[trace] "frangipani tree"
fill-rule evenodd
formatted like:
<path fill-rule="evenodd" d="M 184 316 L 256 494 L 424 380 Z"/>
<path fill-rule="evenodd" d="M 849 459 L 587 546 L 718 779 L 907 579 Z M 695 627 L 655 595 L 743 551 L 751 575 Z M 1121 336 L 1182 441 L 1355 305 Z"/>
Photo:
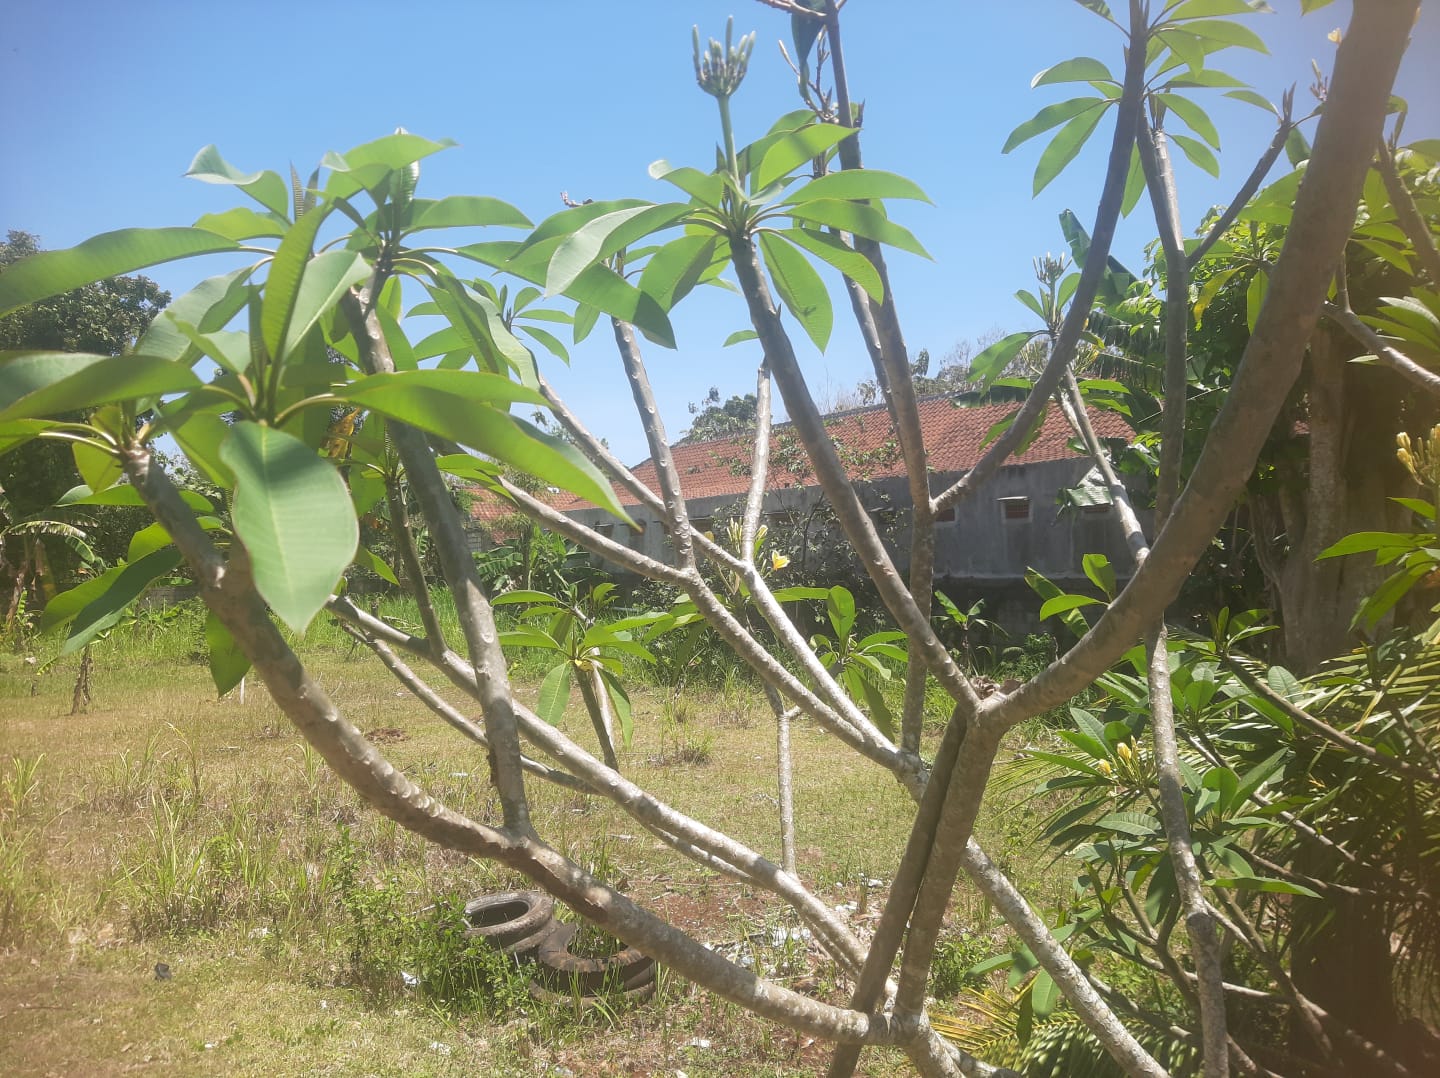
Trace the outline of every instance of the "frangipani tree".
<path fill-rule="evenodd" d="M 924 252 L 884 211 L 885 199 L 924 197 L 907 179 L 862 167 L 857 116 L 846 81 L 838 4 L 765 0 L 791 14 L 802 81 L 811 86 L 810 53 L 823 36 L 835 85 L 806 99 L 827 115 L 789 114 L 757 141 L 738 146 L 727 106 L 749 63 L 750 45 L 696 47 L 697 81 L 719 104 L 722 144 L 714 169 L 652 166 L 685 200 L 597 202 L 566 209 L 533 228 L 519 211 L 490 197 L 420 198 L 420 161 L 445 145 L 403 131 L 326 158 L 308 182 L 237 170 L 209 148 L 194 161 L 192 176 L 237 188 L 254 202 L 181 228 L 119 231 L 19 264 L 0 275 L 0 313 L 108 275 L 215 252 L 246 261 L 181 296 L 124 357 L 22 352 L 0 360 L 0 429 L 8 444 L 60 436 L 114 461 L 129 484 L 78 493 L 75 500 L 139 500 L 196 577 L 213 618 L 212 648 L 252 666 L 278 704 L 339 775 L 384 814 L 433 842 L 515 868 L 586 917 L 706 988 L 789 1027 L 840 1043 L 831 1073 L 850 1074 L 862 1045 L 897 1044 L 925 1075 L 1000 1073 L 941 1040 L 925 1015 L 927 976 L 940 924 L 961 870 L 1005 916 L 1072 1007 L 1129 1075 L 1164 1074 L 1118 1012 L 972 838 L 988 775 L 1007 731 L 1088 686 L 1143 635 L 1164 656 L 1162 613 L 1229 509 L 1296 374 L 1346 239 L 1416 8 L 1414 0 L 1363 0 L 1345 35 L 1289 229 L 1231 396 L 1184 484 L 1169 446 L 1184 417 L 1168 410 L 1157 525 L 1148 537 L 1128 518 L 1138 569 L 1073 649 L 1015 692 L 982 695 L 931 629 L 934 519 L 993 476 L 1058 390 L 1065 394 L 1138 153 L 1164 235 L 1174 238 L 1164 176 L 1144 164 L 1158 145 L 1146 103 L 1180 88 L 1155 76 L 1184 69 L 1196 82 L 1250 4 L 1232 0 L 1130 1 L 1124 20 L 1092 0 L 1082 5 L 1118 25 L 1125 40 L 1123 74 L 1073 68 L 1103 95 L 1093 117 L 1075 110 L 1047 171 L 1111 116 L 1115 123 L 1088 254 L 1031 395 L 976 468 L 948 489 L 932 492 L 908 360 L 882 247 Z M 512 693 L 500 639 L 444 471 L 488 484 L 546 527 L 635 572 L 677 586 L 785 706 L 799 710 L 914 794 L 917 814 L 874 937 L 864 945 L 798 875 L 648 793 L 523 706 Z M 532 826 L 527 786 L 537 780 L 612 801 L 681 855 L 770 892 L 795 911 L 856 987 L 849 1007 L 815 1001 L 730 962 L 550 847 Z M 797 630 L 753 561 L 767 464 L 772 376 L 825 494 L 907 644 L 906 686 L 895 738 L 888 735 Z M 765 356 L 759 372 L 753 476 L 736 554 L 693 531 L 636 335 L 673 347 L 668 313 L 694 286 L 730 272 Z M 323 608 L 337 615 L 436 714 L 489 751 L 500 824 L 455 812 L 389 764 L 310 675 L 273 620 L 301 630 Z M 897 429 L 914 511 L 909 581 L 901 579 L 848 479 L 800 370 L 782 307 L 818 346 L 833 332 L 833 304 L 812 259 L 837 269 Z M 334 408 L 380 416 L 454 595 L 462 636 L 448 641 L 422 596 L 423 637 L 388 624 L 335 593 L 343 571 L 359 557 L 356 512 L 381 495 L 358 441 L 347 463 L 323 451 Z M 637 482 L 552 390 L 491 291 L 466 282 L 477 263 L 575 301 L 581 331 L 607 316 L 661 480 L 658 493 Z M 670 540 L 667 558 L 650 558 L 560 514 L 504 477 L 512 467 L 625 516 L 612 483 L 660 514 Z M 1215 939 L 1203 893 L 1187 891 L 1207 1076 L 1252 1068 L 1225 1026 L 1224 983 L 1214 973 Z M 197 469 L 227 492 L 233 531 L 210 527 L 172 484 L 152 446 L 170 433 Z M 422 368 L 404 322 L 402 279 L 446 322 L 448 364 Z M 777 644 L 769 651 L 706 584 L 700 561 L 739 575 Z M 922 704 L 932 678 L 955 702 L 933 760 L 920 756 Z M 479 722 L 446 704 L 409 663 L 422 663 L 478 703 Z M 521 238 L 443 247 L 444 230 L 473 226 L 530 230 Z M 546 407 L 569 436 L 562 442 L 513 412 Z M 1173 849 L 1186 848 L 1184 805 L 1164 822 Z M 1165 690 L 1155 699 L 1156 756 L 1166 754 Z M 60 424 L 54 414 L 95 408 L 86 424 Z"/>

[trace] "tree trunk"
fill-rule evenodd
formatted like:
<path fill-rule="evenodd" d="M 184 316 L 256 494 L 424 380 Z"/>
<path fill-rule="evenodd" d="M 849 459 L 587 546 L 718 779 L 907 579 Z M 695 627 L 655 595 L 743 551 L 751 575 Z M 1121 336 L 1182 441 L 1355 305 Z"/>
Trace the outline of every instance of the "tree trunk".
<path fill-rule="evenodd" d="M 1325 660 L 1352 649 L 1357 640 L 1349 628 L 1360 603 L 1389 573 L 1366 556 L 1317 560 L 1321 552 L 1345 536 L 1357 531 L 1404 530 L 1408 513 L 1389 499 L 1407 493 L 1406 475 L 1394 457 L 1395 441 L 1410 395 L 1401 379 L 1386 370 L 1349 363 L 1356 352 L 1348 337 L 1329 324 L 1322 324 L 1311 338 L 1307 360 L 1308 450 L 1304 463 L 1280 464 L 1279 513 L 1289 548 L 1273 581 L 1279 599 L 1287 665 L 1297 673 L 1311 673 Z"/>

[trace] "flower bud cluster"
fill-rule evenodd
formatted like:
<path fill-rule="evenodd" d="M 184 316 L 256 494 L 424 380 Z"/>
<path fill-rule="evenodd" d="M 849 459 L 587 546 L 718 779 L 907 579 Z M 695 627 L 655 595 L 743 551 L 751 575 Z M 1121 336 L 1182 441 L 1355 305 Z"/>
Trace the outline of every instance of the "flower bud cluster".
<path fill-rule="evenodd" d="M 718 98 L 728 98 L 736 92 L 745 76 L 756 39 L 755 31 L 743 36 L 737 44 L 732 44 L 733 17 L 727 21 L 725 45 L 712 38 L 702 53 L 698 26 L 693 29 L 694 65 L 697 84 L 707 93 Z"/>
<path fill-rule="evenodd" d="M 1429 433 L 1428 437 L 1413 442 L 1408 433 L 1402 432 L 1397 435 L 1397 458 L 1417 482 L 1425 487 L 1433 489 L 1440 488 L 1440 425 L 1436 425 Z"/>

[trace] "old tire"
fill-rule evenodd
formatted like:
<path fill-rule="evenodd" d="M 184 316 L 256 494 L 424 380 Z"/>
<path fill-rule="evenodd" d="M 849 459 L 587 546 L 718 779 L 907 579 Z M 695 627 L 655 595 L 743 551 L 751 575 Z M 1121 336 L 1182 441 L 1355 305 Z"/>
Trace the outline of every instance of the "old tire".
<path fill-rule="evenodd" d="M 527 958 L 537 951 L 554 926 L 552 897 L 540 891 L 512 891 L 473 899 L 465 905 L 466 937 L 480 939 L 505 952 Z"/>
<path fill-rule="evenodd" d="M 624 947 L 612 955 L 590 958 L 575 956 L 569 949 L 578 928 L 573 924 L 555 922 L 553 929 L 538 948 L 534 981 L 538 988 L 552 992 L 563 998 L 570 998 L 576 993 L 587 996 L 602 995 L 614 990 L 622 990 L 627 997 L 648 987 L 652 990 L 655 976 L 655 960 L 632 947 Z"/>

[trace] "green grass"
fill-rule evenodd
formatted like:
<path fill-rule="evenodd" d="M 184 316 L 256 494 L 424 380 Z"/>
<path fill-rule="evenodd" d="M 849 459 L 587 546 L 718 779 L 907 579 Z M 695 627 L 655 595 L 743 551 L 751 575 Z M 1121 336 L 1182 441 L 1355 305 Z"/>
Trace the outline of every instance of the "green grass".
<path fill-rule="evenodd" d="M 561 1066 L 577 1074 L 797 1075 L 822 1073 L 827 1051 L 664 974 L 657 997 L 634 1010 L 547 1005 L 528 998 L 523 974 L 447 935 L 443 912 L 472 895 L 525 886 L 514 874 L 426 844 L 371 811 L 330 772 L 252 680 L 245 701 L 215 699 L 199 648 L 201 620 L 192 606 L 147 616 L 95 645 L 94 702 L 87 714 L 69 716 L 75 659 L 44 668 L 19 653 L 0 656 L 0 1064 L 6 1074 L 113 1073 L 146 1064 L 178 1073 L 546 1074 Z M 770 895 L 713 877 L 669 852 L 614 807 L 531 783 L 536 827 L 551 843 L 708 942 L 732 948 L 801 989 L 838 1004 L 849 990 L 828 961 L 769 931 L 791 922 Z M 762 696 L 742 678 L 672 696 L 667 688 L 636 684 L 636 743 L 622 754 L 622 770 L 658 796 L 778 859 L 773 724 Z M 913 809 L 898 784 L 804 721 L 793 729 L 799 871 L 827 903 L 848 906 L 862 925 L 877 914 Z M 482 754 L 434 718 L 344 637 L 318 622 L 301 645 L 316 675 L 348 717 L 377 741 L 393 763 L 453 807 L 485 820 L 498 817 Z M 960 956 L 1003 945 L 993 914 L 961 884 L 942 970 L 952 988 Z M 981 836 L 1000 858 L 1030 857 L 1034 815 L 1018 793 L 987 813 Z M 866 1052 L 867 1074 L 903 1073 L 895 1053 Z M 577 698 L 565 724 L 583 745 L 593 737 Z M 1064 895 L 1062 873 L 1045 884 L 1041 905 Z M 537 688 L 520 667 L 517 692 L 531 702 Z M 155 963 L 167 963 L 172 977 L 157 981 Z M 474 709 L 437 684 L 458 707 Z"/>

